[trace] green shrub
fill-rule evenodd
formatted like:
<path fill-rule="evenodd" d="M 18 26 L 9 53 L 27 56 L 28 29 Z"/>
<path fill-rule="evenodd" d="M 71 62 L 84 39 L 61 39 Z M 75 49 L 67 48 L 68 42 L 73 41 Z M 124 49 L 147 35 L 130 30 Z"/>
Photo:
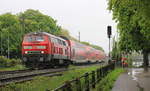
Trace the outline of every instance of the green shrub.
<path fill-rule="evenodd" d="M 124 69 L 118 68 L 116 69 L 108 74 L 108 75 L 99 82 L 95 91 L 111 91 L 111 90 L 113 87 L 115 81 L 122 72 L 124 72 Z"/>
<path fill-rule="evenodd" d="M 21 64 L 21 60 L 19 59 L 9 59 L 3 56 L 0 56 L 0 68 L 9 67 L 13 67 L 19 64 Z"/>

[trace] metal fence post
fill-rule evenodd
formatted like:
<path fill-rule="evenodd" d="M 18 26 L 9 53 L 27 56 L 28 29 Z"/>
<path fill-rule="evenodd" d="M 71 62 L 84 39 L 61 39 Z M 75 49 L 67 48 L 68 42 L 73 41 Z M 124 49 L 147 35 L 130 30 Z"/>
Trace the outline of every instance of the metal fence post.
<path fill-rule="evenodd" d="M 105 73 L 106 71 L 105 76 L 106 76 L 108 72 L 108 69 L 109 65 L 105 67 Z"/>
<path fill-rule="evenodd" d="M 100 70 L 100 81 L 103 76 L 102 67 Z"/>
<path fill-rule="evenodd" d="M 102 79 L 104 76 L 104 72 L 105 74 L 104 67 L 102 67 L 101 71 L 102 69 Z"/>
<path fill-rule="evenodd" d="M 115 64 L 113 62 L 112 69 L 113 71 L 115 68 Z"/>
<path fill-rule="evenodd" d="M 77 91 L 82 91 L 81 88 L 81 83 L 79 78 L 76 78 L 76 87 Z"/>
<path fill-rule="evenodd" d="M 90 91 L 89 84 L 89 74 L 87 73 L 85 73 L 85 91 Z"/>
<path fill-rule="evenodd" d="M 108 70 L 109 71 L 113 70 L 112 69 L 112 65 L 113 64 L 109 65 Z"/>
<path fill-rule="evenodd" d="M 66 91 L 66 88 L 62 88 L 62 91 Z"/>
<path fill-rule="evenodd" d="M 97 80 L 98 82 L 100 78 L 99 73 L 99 69 L 96 70 L 97 76 Z"/>
<path fill-rule="evenodd" d="M 105 70 L 106 68 L 106 76 L 108 74 L 110 65 L 109 65 L 107 66 L 106 66 Z"/>
<path fill-rule="evenodd" d="M 101 68 L 99 68 L 99 79 L 101 79 Z"/>
<path fill-rule="evenodd" d="M 67 82 L 66 80 L 65 85 L 62 91 L 72 91 L 71 86 L 71 84 L 68 80 Z"/>
<path fill-rule="evenodd" d="M 92 88 L 95 88 L 95 71 L 92 71 Z"/>

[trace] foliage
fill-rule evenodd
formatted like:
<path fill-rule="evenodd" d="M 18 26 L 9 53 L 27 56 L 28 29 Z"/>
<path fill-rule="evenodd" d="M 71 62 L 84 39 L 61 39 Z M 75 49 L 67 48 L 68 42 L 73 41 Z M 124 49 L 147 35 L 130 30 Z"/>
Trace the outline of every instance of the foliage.
<path fill-rule="evenodd" d="M 20 64 L 18 64 L 10 67 L 6 67 L 0 68 L 0 71 L 9 71 L 18 70 L 22 70 L 27 69 L 24 65 Z"/>
<path fill-rule="evenodd" d="M 119 36 L 120 36 L 119 41 L 119 46 L 122 52 L 123 51 L 127 53 L 130 53 L 134 51 L 138 51 L 136 52 L 142 51 L 145 57 L 143 61 L 147 63 L 146 65 L 148 65 L 148 57 L 147 55 L 149 51 L 150 53 L 150 39 L 149 41 L 150 35 L 150 16 L 150 10 L 149 12 L 150 6 L 150 1 L 148 0 L 109 0 L 108 3 L 108 9 L 112 11 L 113 13 L 113 19 L 115 19 L 118 24 Z"/>
<path fill-rule="evenodd" d="M 49 16 L 43 14 L 36 10 L 33 10 L 29 9 L 24 12 L 22 12 L 16 15 L 14 15 L 10 13 L 8 13 L 0 15 L 0 34 L 1 32 L 0 40 L 3 42 L 1 43 L 2 49 L 2 53 L 3 55 L 7 55 L 8 51 L 8 44 L 9 46 L 10 56 L 14 58 L 21 57 L 21 44 L 24 33 L 25 34 L 29 32 L 44 31 L 52 34 L 57 35 L 61 33 L 61 27 L 56 24 L 56 20 L 55 20 Z"/>
<path fill-rule="evenodd" d="M 118 77 L 123 71 L 124 73 L 124 69 L 118 68 L 108 74 L 105 78 L 104 76 L 104 80 L 103 78 L 98 84 L 96 89 L 94 90 L 97 91 L 111 91 L 113 87 L 114 83 Z"/>
<path fill-rule="evenodd" d="M 100 50 L 104 52 L 103 48 L 99 46 L 92 44 L 90 44 L 90 46 L 96 49 Z"/>
<path fill-rule="evenodd" d="M 24 11 L 26 12 L 20 13 L 18 14 L 19 20 L 21 24 L 24 29 L 24 31 L 25 33 L 38 31 L 42 31 L 50 33 L 55 35 L 60 34 L 60 28 L 61 27 L 57 26 L 56 21 L 57 20 L 55 20 L 51 17 L 43 14 L 37 10 L 27 9 L 29 10 Z"/>
<path fill-rule="evenodd" d="M 21 65 L 21 60 L 19 59 L 9 59 L 3 56 L 0 56 L 0 68 L 2 68 L 15 67 L 17 65 Z"/>
<path fill-rule="evenodd" d="M 142 10 L 149 9 L 148 7 L 144 6 L 144 2 L 147 0 L 129 0 L 109 0 L 109 10 L 112 10 L 113 12 L 113 17 L 118 23 L 118 27 L 120 35 L 120 39 L 119 44 L 122 50 L 125 51 L 129 52 L 133 50 L 137 50 L 136 51 L 147 49 L 146 50 L 150 48 L 149 45 L 150 43 L 148 37 L 150 33 L 146 33 L 148 34 L 144 33 L 149 30 L 150 27 L 149 24 L 143 24 L 145 20 L 145 22 L 150 23 L 148 20 L 150 19 L 150 18 L 146 17 L 147 15 Z M 141 8 L 140 6 L 142 6 L 142 9 Z"/>
<path fill-rule="evenodd" d="M 100 50 L 104 52 L 103 48 L 99 46 L 92 44 L 88 43 L 90 42 L 81 41 L 79 42 L 88 46 L 90 46 L 98 50 Z"/>
<path fill-rule="evenodd" d="M 81 41 L 79 42 L 81 43 L 89 46 L 91 44 L 89 42 Z"/>

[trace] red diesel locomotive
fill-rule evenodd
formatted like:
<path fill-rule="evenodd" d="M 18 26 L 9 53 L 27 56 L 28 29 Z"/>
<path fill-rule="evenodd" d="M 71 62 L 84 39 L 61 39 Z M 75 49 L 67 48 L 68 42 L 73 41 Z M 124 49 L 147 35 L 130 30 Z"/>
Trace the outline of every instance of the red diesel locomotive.
<path fill-rule="evenodd" d="M 105 56 L 104 52 L 97 50 L 93 48 L 80 43 L 74 41 L 67 38 L 63 36 L 59 37 L 53 35 L 45 32 L 37 32 L 33 33 L 29 33 L 25 35 L 22 44 L 22 52 L 23 60 L 26 66 L 32 68 L 39 67 L 37 68 L 42 67 L 40 68 L 52 66 L 66 65 L 66 66 L 70 64 L 71 63 L 78 63 L 95 62 L 99 62 L 105 58 Z"/>

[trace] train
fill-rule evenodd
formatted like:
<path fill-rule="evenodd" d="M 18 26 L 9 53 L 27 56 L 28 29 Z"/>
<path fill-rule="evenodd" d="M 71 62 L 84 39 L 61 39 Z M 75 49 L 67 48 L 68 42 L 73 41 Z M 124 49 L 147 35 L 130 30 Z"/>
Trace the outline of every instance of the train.
<path fill-rule="evenodd" d="M 27 67 L 32 68 L 41 68 L 46 67 L 63 66 L 67 66 L 70 64 L 75 64 L 90 63 L 101 62 L 104 60 L 106 56 L 104 52 L 91 47 L 83 44 L 79 42 L 72 40 L 64 36 L 56 36 L 46 32 L 33 32 L 25 34 L 22 43 L 22 56 L 23 62 Z"/>

